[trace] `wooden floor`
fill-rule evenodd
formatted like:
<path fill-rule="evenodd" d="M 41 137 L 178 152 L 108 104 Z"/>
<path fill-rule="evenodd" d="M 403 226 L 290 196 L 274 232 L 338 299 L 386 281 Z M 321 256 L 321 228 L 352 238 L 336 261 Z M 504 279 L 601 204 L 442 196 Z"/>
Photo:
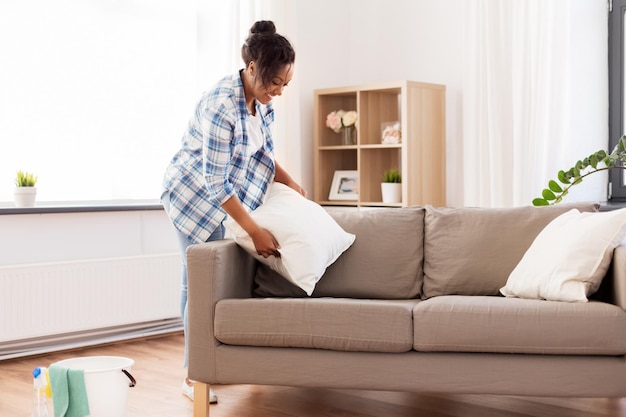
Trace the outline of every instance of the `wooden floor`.
<path fill-rule="evenodd" d="M 211 417 L 316 417 L 329 416 L 352 417 L 358 416 L 377 417 L 407 417 L 411 416 L 432 417 L 518 417 L 526 416 L 541 417 L 626 417 L 626 399 L 574 399 L 463 395 L 434 395 L 388 392 L 314 389 L 242 385 L 214 387 L 219 399 L 219 404 L 211 407 Z M 57 360 L 82 356 L 101 355 L 125 356 L 136 360 L 131 372 L 137 380 L 137 386 L 129 389 L 127 412 L 127 417 L 192 417 L 192 403 L 181 395 L 180 387 L 185 373 L 182 367 L 183 339 L 181 333 L 158 338 L 139 340 L 76 351 L 63 352 L 37 357 L 0 361 L 0 417 L 30 417 L 32 386 L 31 370 L 36 366 L 48 366 Z"/>

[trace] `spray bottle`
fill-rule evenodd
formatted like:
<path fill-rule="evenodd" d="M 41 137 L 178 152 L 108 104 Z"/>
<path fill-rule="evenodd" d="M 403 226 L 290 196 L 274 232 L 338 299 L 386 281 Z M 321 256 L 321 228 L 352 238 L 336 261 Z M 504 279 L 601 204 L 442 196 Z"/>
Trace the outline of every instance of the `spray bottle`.
<path fill-rule="evenodd" d="M 32 410 L 31 417 L 49 417 L 47 405 L 47 394 L 49 386 L 47 379 L 47 368 L 43 367 L 37 367 L 32 371 L 34 392 Z"/>

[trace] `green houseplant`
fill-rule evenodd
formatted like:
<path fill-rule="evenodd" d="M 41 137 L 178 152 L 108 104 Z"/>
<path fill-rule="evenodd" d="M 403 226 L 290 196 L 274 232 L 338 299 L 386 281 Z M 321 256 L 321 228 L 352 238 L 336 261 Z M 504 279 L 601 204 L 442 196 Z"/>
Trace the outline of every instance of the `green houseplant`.
<path fill-rule="evenodd" d="M 15 183 L 17 187 L 35 187 L 38 177 L 31 173 L 30 172 L 18 171 L 16 175 L 16 178 Z"/>
<path fill-rule="evenodd" d="M 401 176 L 398 170 L 394 168 L 395 169 L 391 169 L 384 171 L 383 178 L 383 183 L 401 183 Z"/>
<path fill-rule="evenodd" d="M 383 203 L 399 203 L 402 201 L 402 197 L 401 176 L 398 170 L 394 168 L 384 171 L 381 186 L 382 199 Z"/>
<path fill-rule="evenodd" d="M 573 186 L 581 183 L 584 178 L 594 173 L 611 169 L 626 169 L 623 164 L 626 162 L 626 134 L 620 138 L 620 139 L 610 154 L 603 150 L 598 151 L 581 160 L 577 161 L 575 165 L 569 169 L 559 171 L 557 175 L 558 180 L 550 180 L 547 187 L 542 192 L 542 197 L 536 198 L 532 201 L 534 206 L 544 206 L 559 203 L 568 193 Z"/>
<path fill-rule="evenodd" d="M 30 207 L 34 206 L 37 190 L 35 186 L 39 177 L 29 172 L 23 171 L 17 171 L 15 182 L 16 187 L 14 191 L 14 200 L 16 207 Z"/>

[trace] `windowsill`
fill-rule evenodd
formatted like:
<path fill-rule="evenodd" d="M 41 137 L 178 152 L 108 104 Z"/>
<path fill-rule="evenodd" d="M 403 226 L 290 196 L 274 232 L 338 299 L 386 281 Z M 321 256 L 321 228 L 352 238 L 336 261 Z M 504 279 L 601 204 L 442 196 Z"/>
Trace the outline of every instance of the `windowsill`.
<path fill-rule="evenodd" d="M 162 210 L 163 206 L 159 200 L 104 200 L 102 201 L 86 201 L 64 202 L 46 202 L 36 203 L 34 207 L 21 208 L 15 207 L 13 203 L 0 203 L 0 215 L 29 214 L 58 213 L 93 212 L 130 211 L 153 210 Z"/>
<path fill-rule="evenodd" d="M 4 202 L 0 202 L 0 215 L 31 214 L 56 213 L 100 212 L 130 211 L 163 210 L 162 203 L 158 200 L 152 200 L 112 200 L 90 201 L 60 202 L 46 202 L 36 203 L 34 207 L 22 208 L 15 207 L 13 203 Z M 626 208 L 626 201 L 617 199 L 601 204 L 600 211 L 608 211 L 622 208 Z"/>
<path fill-rule="evenodd" d="M 601 204 L 600 211 L 607 211 L 619 209 L 624 208 L 626 208 L 626 202 L 624 199 L 620 198 L 621 199 L 612 199 L 606 202 L 602 203 Z"/>

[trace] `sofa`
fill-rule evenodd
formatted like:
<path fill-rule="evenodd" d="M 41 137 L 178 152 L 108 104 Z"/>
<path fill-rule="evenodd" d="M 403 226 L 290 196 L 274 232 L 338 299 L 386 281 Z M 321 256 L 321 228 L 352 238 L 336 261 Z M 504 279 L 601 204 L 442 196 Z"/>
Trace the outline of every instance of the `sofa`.
<path fill-rule="evenodd" d="M 253 384 L 329 388 L 464 394 L 490 394 L 563 397 L 626 397 L 626 246 L 610 247 L 609 264 L 603 271 L 599 285 L 590 289 L 588 301 L 574 302 L 503 296 L 503 290 L 544 229 L 569 212 L 603 214 L 594 202 L 535 207 L 521 207 L 500 209 L 413 207 L 329 212 L 340 228 L 356 236 L 355 242 L 327 268 L 310 296 L 246 252 L 232 239 L 193 245 L 187 250 L 189 297 L 189 378 L 195 381 L 194 416 L 208 416 L 209 410 L 206 399 L 211 384 Z"/>

